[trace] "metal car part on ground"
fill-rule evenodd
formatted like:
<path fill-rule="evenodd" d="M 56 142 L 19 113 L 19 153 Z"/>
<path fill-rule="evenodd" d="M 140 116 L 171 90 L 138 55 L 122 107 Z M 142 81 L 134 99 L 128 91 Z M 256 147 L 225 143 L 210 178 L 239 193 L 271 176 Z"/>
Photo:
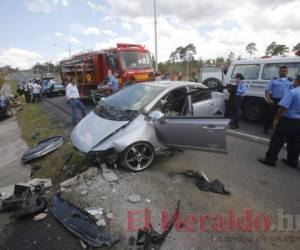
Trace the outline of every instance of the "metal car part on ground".
<path fill-rule="evenodd" d="M 14 212 L 11 218 L 20 219 L 28 216 L 35 215 L 43 211 L 47 208 L 47 201 L 42 195 L 45 190 L 43 184 L 39 184 L 34 186 L 34 192 L 31 191 L 31 187 L 27 185 L 14 185 L 14 191 L 12 196 L 2 201 L 2 212 Z"/>
<path fill-rule="evenodd" d="M 129 171 L 141 171 L 150 167 L 154 160 L 155 156 L 171 147 L 226 153 L 226 131 L 229 121 L 223 118 L 224 106 L 224 99 L 221 93 L 211 92 L 202 84 L 191 82 L 180 82 L 162 81 L 160 82 L 148 82 L 129 86 L 102 100 L 94 110 L 78 123 L 72 132 L 71 141 L 74 147 L 87 154 L 92 158 L 110 165 L 118 162 Z"/>
<path fill-rule="evenodd" d="M 40 141 L 32 148 L 28 149 L 24 154 L 23 153 L 22 160 L 24 163 L 43 156 L 46 155 L 60 147 L 63 143 L 63 136 L 54 136 L 56 137 L 51 137 Z"/>
<path fill-rule="evenodd" d="M 49 207 L 50 211 L 55 218 L 68 230 L 76 236 L 88 244 L 95 247 L 110 247 L 121 238 L 118 236 L 112 236 L 101 230 L 97 227 L 95 219 L 88 213 L 76 207 L 70 203 L 60 197 L 60 195 L 56 194 L 51 199 Z"/>

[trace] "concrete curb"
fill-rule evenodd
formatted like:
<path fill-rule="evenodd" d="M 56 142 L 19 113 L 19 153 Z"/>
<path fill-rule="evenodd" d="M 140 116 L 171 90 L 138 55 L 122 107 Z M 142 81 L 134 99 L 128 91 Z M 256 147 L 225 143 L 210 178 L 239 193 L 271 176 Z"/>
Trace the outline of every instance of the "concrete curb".
<path fill-rule="evenodd" d="M 259 143 L 266 145 L 268 145 L 270 141 L 270 139 L 257 136 L 249 134 L 244 133 L 242 132 L 231 130 L 227 130 L 227 135 L 228 135 L 239 138 L 254 142 Z"/>

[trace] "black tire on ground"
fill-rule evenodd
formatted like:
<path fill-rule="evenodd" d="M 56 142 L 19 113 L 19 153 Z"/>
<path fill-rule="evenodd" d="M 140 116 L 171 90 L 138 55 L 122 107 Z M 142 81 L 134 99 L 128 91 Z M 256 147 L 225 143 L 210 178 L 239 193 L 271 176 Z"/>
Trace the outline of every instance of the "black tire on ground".
<path fill-rule="evenodd" d="M 223 86 L 222 85 L 221 81 L 215 78 L 208 78 L 204 80 L 203 83 L 206 86 L 210 88 L 214 88 L 219 89 Z"/>
<path fill-rule="evenodd" d="M 155 153 L 153 147 L 150 143 L 141 141 L 143 142 L 137 142 L 130 145 L 122 152 L 120 156 L 120 160 L 121 166 L 125 168 L 128 171 L 138 172 L 143 171 L 149 168 L 153 162 L 155 157 Z"/>
<path fill-rule="evenodd" d="M 258 122 L 262 120 L 266 112 L 266 104 L 259 100 L 254 100 L 256 99 L 252 100 L 245 101 L 242 106 L 242 114 L 244 119 L 250 122 Z"/>

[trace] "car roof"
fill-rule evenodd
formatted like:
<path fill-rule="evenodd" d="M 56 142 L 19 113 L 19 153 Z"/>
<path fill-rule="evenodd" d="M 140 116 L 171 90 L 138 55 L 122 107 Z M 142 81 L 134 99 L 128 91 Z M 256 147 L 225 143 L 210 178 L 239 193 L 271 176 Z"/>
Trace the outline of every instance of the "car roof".
<path fill-rule="evenodd" d="M 169 88 L 173 88 L 182 86 L 186 86 L 191 85 L 196 86 L 200 88 L 207 88 L 206 86 L 202 84 L 197 82 L 179 81 L 163 80 L 165 81 L 159 81 L 143 82 L 142 84 L 146 85 L 162 87 L 167 89 Z"/>
<path fill-rule="evenodd" d="M 264 58 L 249 60 L 239 60 L 235 61 L 232 63 L 233 65 L 242 64 L 257 64 L 274 63 L 287 63 L 300 62 L 300 57 L 298 56 L 299 57 L 294 56 L 296 57 L 280 57 Z"/>

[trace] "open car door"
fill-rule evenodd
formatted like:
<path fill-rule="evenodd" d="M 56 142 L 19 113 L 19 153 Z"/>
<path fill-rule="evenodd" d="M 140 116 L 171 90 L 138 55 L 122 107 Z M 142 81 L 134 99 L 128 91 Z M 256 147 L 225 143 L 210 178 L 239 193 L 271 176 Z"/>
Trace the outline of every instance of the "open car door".
<path fill-rule="evenodd" d="M 164 144 L 168 146 L 172 146 L 180 148 L 209 151 L 217 152 L 222 153 L 227 153 L 226 140 L 226 130 L 229 123 L 229 119 L 227 119 L 216 117 L 165 117 L 159 120 L 153 121 L 158 139 Z"/>

